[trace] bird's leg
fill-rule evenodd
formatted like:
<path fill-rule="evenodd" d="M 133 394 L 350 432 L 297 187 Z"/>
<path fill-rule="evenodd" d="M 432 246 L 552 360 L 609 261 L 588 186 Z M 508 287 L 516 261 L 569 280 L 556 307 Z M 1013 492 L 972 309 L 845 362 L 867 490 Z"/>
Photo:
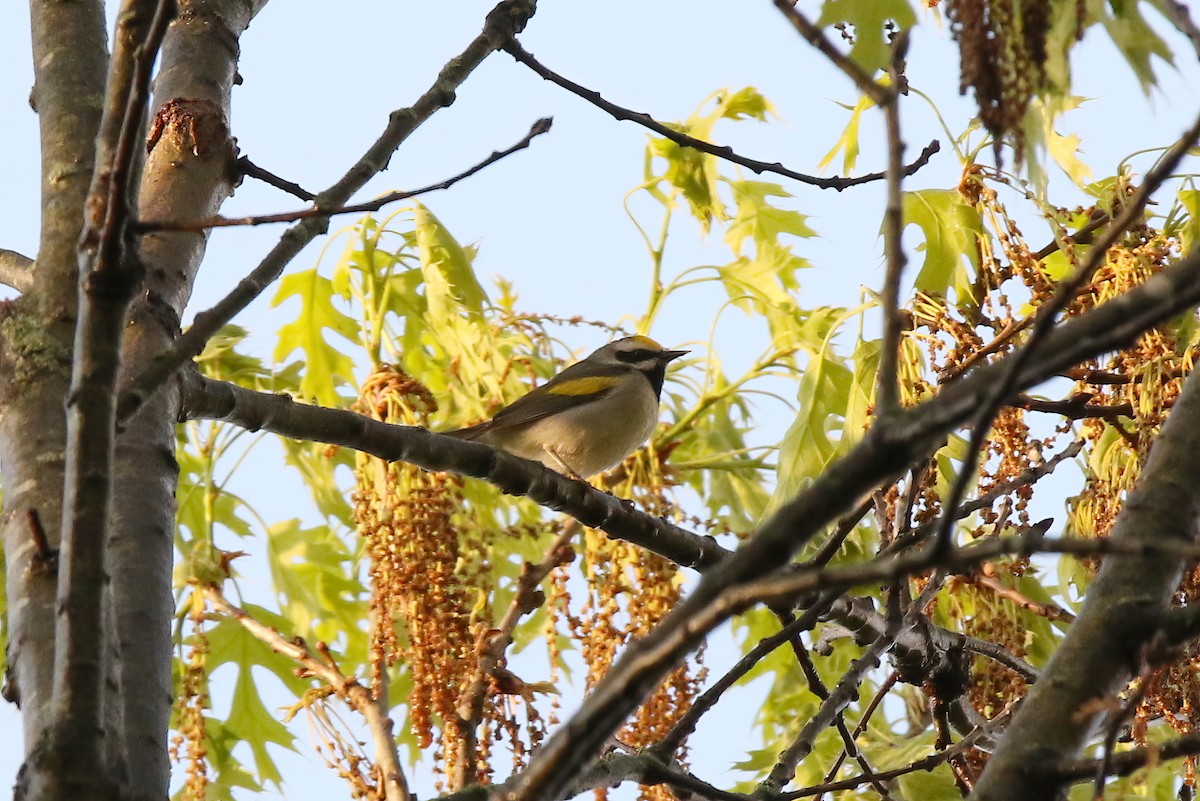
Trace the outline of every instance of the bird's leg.
<path fill-rule="evenodd" d="M 577 480 L 584 481 L 586 480 L 570 467 L 554 449 L 552 445 L 543 445 L 543 449 L 557 466 L 556 470 L 564 475 Z"/>

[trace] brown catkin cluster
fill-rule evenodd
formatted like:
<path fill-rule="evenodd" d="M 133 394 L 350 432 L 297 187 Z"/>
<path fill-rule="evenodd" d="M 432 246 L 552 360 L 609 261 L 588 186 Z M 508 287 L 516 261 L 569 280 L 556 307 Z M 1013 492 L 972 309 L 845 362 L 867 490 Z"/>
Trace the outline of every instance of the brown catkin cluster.
<path fill-rule="evenodd" d="M 682 599 L 679 567 L 665 558 L 624 542 L 610 540 L 601 532 L 588 529 L 585 536 L 586 553 L 582 562 L 589 594 L 578 617 L 567 615 L 570 627 L 588 667 L 587 686 L 591 688 L 605 675 L 620 649 L 632 638 L 645 635 Z M 649 746 L 662 738 L 688 709 L 705 679 L 703 667 L 684 665 L 671 672 L 644 701 L 618 735 L 621 741 L 633 747 Z M 623 494 L 635 498 L 650 514 L 669 515 L 674 509 L 664 494 L 662 468 L 655 454 L 643 452 L 626 463 L 628 474 Z M 673 795 L 663 786 L 642 786 L 641 797 L 645 801 L 672 801 Z M 552 587 L 552 608 L 564 609 L 567 602 L 565 580 L 560 577 Z M 606 797 L 604 789 L 595 792 L 598 799 Z"/>
<path fill-rule="evenodd" d="M 961 73 L 960 88 L 963 93 L 973 88 L 982 123 L 995 137 L 997 159 L 1002 136 L 1007 136 L 1012 141 L 1018 163 L 1022 159 L 1024 146 L 1022 127 L 1029 102 L 1046 84 L 1047 37 L 1056 7 L 1062 6 L 1063 13 L 1074 13 L 1077 18 L 1077 32 L 1082 22 L 1083 7 L 1075 3 L 1067 10 L 1064 0 L 947 0 L 945 7 L 960 48 Z"/>
<path fill-rule="evenodd" d="M 1076 392 L 1087 396 L 1091 405 L 1112 410 L 1112 416 L 1088 419 L 1081 427 L 1092 452 L 1085 489 L 1071 503 L 1072 527 L 1080 536 L 1105 537 L 1110 533 L 1125 496 L 1136 483 L 1149 450 L 1169 410 L 1181 390 L 1183 379 L 1190 370 L 1193 357 L 1169 326 L 1143 333 L 1130 348 L 1117 352 L 1076 372 Z M 1178 245 L 1149 229 L 1135 230 L 1113 248 L 1072 311 L 1078 313 L 1123 294 L 1166 267 Z"/>
<path fill-rule="evenodd" d="M 411 674 L 412 688 L 408 701 L 412 729 L 422 749 L 434 744 L 435 728 L 440 728 L 437 753 L 444 765 L 459 765 L 462 758 L 465 738 L 456 711 L 460 694 L 477 669 L 475 644 L 479 634 L 490 626 L 489 594 L 479 541 L 474 542 L 456 525 L 454 515 L 459 509 L 461 480 L 449 474 L 425 472 L 414 467 L 359 455 L 356 471 L 355 514 L 370 560 L 372 632 L 371 661 L 375 688 L 386 667 L 403 658 Z M 393 365 L 380 365 L 363 385 L 356 410 L 385 422 L 422 425 L 437 406 L 426 388 Z M 489 775 L 485 754 L 476 771 Z"/>
<path fill-rule="evenodd" d="M 182 667 L 181 686 L 177 703 L 178 719 L 170 746 L 170 758 L 176 762 L 186 761 L 185 778 L 181 796 L 186 801 L 205 801 L 208 784 L 207 739 L 205 727 L 205 710 L 209 707 L 207 661 L 209 642 L 204 630 L 206 610 L 201 593 L 193 593 L 188 619 L 193 629 L 193 635 L 189 644 L 187 660 Z"/>

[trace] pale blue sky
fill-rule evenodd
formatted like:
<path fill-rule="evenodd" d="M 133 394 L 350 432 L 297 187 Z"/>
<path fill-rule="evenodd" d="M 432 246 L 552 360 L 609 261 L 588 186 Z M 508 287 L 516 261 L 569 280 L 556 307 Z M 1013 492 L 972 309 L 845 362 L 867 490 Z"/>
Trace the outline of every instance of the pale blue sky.
<path fill-rule="evenodd" d="M 458 238 L 482 246 L 477 265 L 482 276 L 501 274 L 515 283 L 525 310 L 611 321 L 643 310 L 649 260 L 622 207 L 623 196 L 640 181 L 646 131 L 630 123 L 619 123 L 499 53 L 492 56 L 464 85 L 454 106 L 439 113 L 413 136 L 360 198 L 441 180 L 520 138 L 538 117 L 554 116 L 554 130 L 523 151 L 450 190 L 423 199 Z M 521 40 L 543 63 L 618 103 L 669 120 L 685 117 L 714 89 L 754 85 L 776 104 L 781 121 L 721 125 L 716 138 L 750 156 L 811 173 L 838 136 L 849 114 L 834 102 L 854 104 L 853 86 L 795 34 L 767 0 L 605 0 L 544 3 Z M 407 105 L 427 87 L 442 65 L 477 33 L 491 2 L 409 2 L 365 0 L 335 6 L 314 0 L 275 1 L 256 20 L 242 41 L 241 84 L 235 91 L 232 127 L 243 153 L 259 164 L 316 192 L 335 180 L 379 133 L 391 109 Z M 1108 41 L 1093 29 L 1074 62 L 1078 93 L 1095 98 L 1059 125 L 1083 136 L 1084 157 L 1100 178 L 1133 150 L 1170 144 L 1196 113 L 1200 71 L 1179 36 L 1171 38 L 1184 70 L 1160 69 L 1161 87 L 1148 102 Z M 817 267 L 802 274 L 801 305 L 858 305 L 862 285 L 877 287 L 882 274 L 878 232 L 883 207 L 881 183 L 836 194 L 779 179 L 822 237 L 796 246 Z M 0 164 L 0 246 L 34 255 L 38 222 L 36 120 L 27 103 L 31 82 L 27 8 L 16 3 L 0 12 L 0 151 L 11 155 Z M 910 83 L 936 98 L 952 131 L 961 131 L 973 112 L 958 90 L 957 58 L 944 28 L 925 23 L 913 37 Z M 216 232 L 196 290 L 191 313 L 209 306 L 253 267 L 285 228 L 268 226 Z M 930 109 L 915 96 L 902 104 L 909 160 L 934 136 L 943 139 L 943 152 L 905 188 L 953 187 L 958 166 Z M 298 726 L 299 755 L 280 754 L 289 799 L 345 798 L 345 787 L 317 761 Z M 699 292 L 668 309 L 654 335 L 670 346 L 704 338 L 719 297 Z M 726 766 L 743 755 L 724 750 L 747 730 L 752 700 L 723 724 L 725 738 L 698 738 L 693 755 L 707 779 L 721 785 L 733 778 Z M 718 235 L 705 245 L 681 215 L 668 248 L 666 273 L 728 259 Z M 249 180 L 225 209 L 228 215 L 295 209 L 296 200 Z M 6 704 L 0 710 L 0 786 L 8 787 L 19 763 L 17 710 Z M 285 481 L 250 488 L 260 512 L 271 521 L 295 515 L 294 486 Z M 728 315 L 720 337 L 727 363 L 746 363 L 761 343 L 743 340 L 737 315 Z M 884 168 L 877 114 L 866 114 L 859 172 Z M 286 319 L 260 301 L 236 322 L 269 333 Z M 317 242 L 292 263 L 295 270 L 312 267 L 322 244 Z M 589 332 L 565 334 L 584 351 L 599 344 Z M 777 409 L 767 415 L 776 439 L 788 421 Z M 1064 191 L 1055 199 L 1064 206 L 1087 202 L 1080 194 Z M 253 346 L 269 358 L 272 342 L 264 337 Z M 713 671 L 730 660 L 709 650 Z M 1043 231 L 1030 224 L 1025 232 L 1040 245 Z M 263 449 L 263 465 L 272 465 L 270 446 Z"/>

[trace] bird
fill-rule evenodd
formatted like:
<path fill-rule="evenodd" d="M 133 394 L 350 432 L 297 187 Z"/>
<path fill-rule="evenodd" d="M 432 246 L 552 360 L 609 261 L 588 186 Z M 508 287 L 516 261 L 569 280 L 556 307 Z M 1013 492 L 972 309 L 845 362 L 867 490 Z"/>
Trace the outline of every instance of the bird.
<path fill-rule="evenodd" d="M 569 477 L 583 480 L 617 466 L 648 439 L 658 423 L 660 398 L 668 364 L 690 352 L 685 350 L 668 350 L 650 337 L 638 335 L 614 340 L 558 373 L 547 383 L 536 388 L 499 410 L 489 421 L 445 433 L 459 439 L 485 443 L 513 455 L 536 462 Z"/>

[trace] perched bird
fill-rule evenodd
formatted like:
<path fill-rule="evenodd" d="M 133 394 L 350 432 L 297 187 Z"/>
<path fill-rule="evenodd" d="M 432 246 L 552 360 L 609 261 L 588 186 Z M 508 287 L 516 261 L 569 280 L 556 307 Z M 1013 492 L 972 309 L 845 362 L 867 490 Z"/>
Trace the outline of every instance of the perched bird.
<path fill-rule="evenodd" d="M 645 442 L 658 424 L 659 402 L 667 365 L 689 351 L 667 350 L 647 336 L 634 336 L 612 341 L 497 412 L 491 420 L 446 434 L 462 439 L 482 442 L 575 478 L 587 478 L 614 467 Z"/>

